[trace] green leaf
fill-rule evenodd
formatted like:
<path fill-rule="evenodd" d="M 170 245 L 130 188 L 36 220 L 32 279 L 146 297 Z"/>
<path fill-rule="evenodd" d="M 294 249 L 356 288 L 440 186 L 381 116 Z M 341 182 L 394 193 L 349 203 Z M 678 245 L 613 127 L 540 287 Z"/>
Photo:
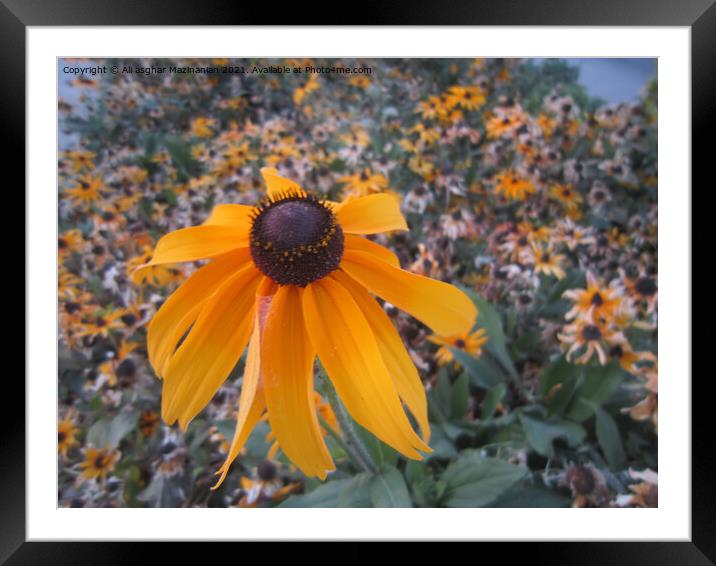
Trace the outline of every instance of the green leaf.
<path fill-rule="evenodd" d="M 543 371 L 540 378 L 540 392 L 543 396 L 548 394 L 551 389 L 556 385 L 565 383 L 570 378 L 581 370 L 568 362 L 565 357 L 560 355 L 557 359 L 553 360 Z"/>
<path fill-rule="evenodd" d="M 158 474 L 156 474 L 147 488 L 138 494 L 136 498 L 141 501 L 147 502 L 153 507 L 160 508 L 173 507 L 177 507 L 181 502 L 186 500 L 186 496 L 183 489 L 176 476 L 172 477 L 168 477 Z"/>
<path fill-rule="evenodd" d="M 462 420 L 465 416 L 467 412 L 469 403 L 469 379 L 467 373 L 462 373 L 453 384 L 450 393 L 450 417 L 454 420 Z"/>
<path fill-rule="evenodd" d="M 489 389 L 482 403 L 481 412 L 481 419 L 487 419 L 492 417 L 505 394 L 507 389 L 504 383 L 500 383 Z"/>
<path fill-rule="evenodd" d="M 540 391 L 544 396 L 548 396 L 546 403 L 550 415 L 559 415 L 563 414 L 574 398 L 578 387 L 580 386 L 583 380 L 583 368 L 571 364 L 562 356 L 552 362 L 543 372 L 540 379 Z"/>
<path fill-rule="evenodd" d="M 615 393 L 622 383 L 626 374 L 619 364 L 613 364 L 592 367 L 584 369 L 584 379 L 575 392 L 572 400 L 566 412 L 566 417 L 577 422 L 583 422 L 592 416 L 594 412 L 591 405 L 601 405 L 605 402 Z M 586 403 L 580 401 L 587 401 Z"/>
<path fill-rule="evenodd" d="M 565 438 L 570 446 L 575 446 L 579 444 L 584 440 L 586 433 L 583 427 L 579 424 L 559 419 L 552 419 L 545 421 L 520 413 L 519 417 L 526 435 L 527 442 L 540 454 L 546 457 L 554 457 L 554 451 L 553 443 L 556 438 Z"/>
<path fill-rule="evenodd" d="M 235 433 L 236 423 L 236 419 L 222 419 L 214 422 L 218 430 L 227 440 L 231 441 Z"/>
<path fill-rule="evenodd" d="M 99 448 L 106 447 L 109 443 L 111 421 L 107 419 L 100 419 L 93 424 L 88 430 L 86 438 L 87 443 Z"/>
<path fill-rule="evenodd" d="M 361 441 L 368 452 L 374 464 L 380 469 L 387 465 L 392 465 L 396 463 L 398 458 L 397 452 L 393 449 L 385 444 L 349 416 L 352 420 L 354 428 Z"/>
<path fill-rule="evenodd" d="M 115 416 L 111 423 L 108 433 L 107 441 L 112 447 L 116 447 L 122 439 L 129 433 L 136 428 L 139 417 L 139 411 L 132 409 L 123 410 Z"/>
<path fill-rule="evenodd" d="M 349 507 L 371 507 L 370 493 L 368 488 L 370 479 L 367 474 L 361 473 L 350 479 L 344 479 L 329 481 L 322 484 L 314 490 L 307 494 L 290 496 L 277 507 L 286 508 L 326 508 Z"/>
<path fill-rule="evenodd" d="M 409 485 L 412 497 L 416 505 L 423 507 L 433 507 L 437 494 L 437 489 L 431 473 L 425 463 L 413 460 L 409 460 L 405 467 L 405 479 Z"/>
<path fill-rule="evenodd" d="M 430 443 L 432 451 L 424 457 L 426 460 L 437 459 L 452 459 L 457 455 L 457 451 L 453 443 L 441 427 L 436 426 L 432 428 Z"/>
<path fill-rule="evenodd" d="M 266 440 L 266 438 L 270 431 L 269 423 L 265 422 L 258 422 L 248 439 L 245 445 L 246 454 L 244 459 L 248 458 L 257 463 L 264 459 L 271 446 L 271 442 Z M 233 431 L 232 434 L 227 439 L 233 438 Z"/>
<path fill-rule="evenodd" d="M 445 417 L 449 415 L 451 391 L 451 387 L 449 375 L 446 368 L 442 368 L 438 373 L 436 380 L 436 387 L 431 391 L 434 402 L 439 410 L 441 415 Z"/>
<path fill-rule="evenodd" d="M 517 354 L 525 357 L 534 352 L 539 352 L 541 341 L 541 334 L 539 330 L 533 329 L 534 330 L 529 330 L 520 335 L 513 343 L 513 355 Z"/>
<path fill-rule="evenodd" d="M 475 358 L 463 351 L 455 348 L 449 347 L 455 359 L 468 373 L 474 384 L 485 389 L 489 389 L 500 383 L 505 381 L 501 371 L 494 364 L 488 360 L 483 358 Z"/>
<path fill-rule="evenodd" d="M 572 499 L 566 495 L 550 489 L 540 482 L 539 484 L 527 481 L 521 481 L 513 486 L 502 495 L 494 502 L 493 507 L 506 508 L 562 508 L 570 506 Z"/>
<path fill-rule="evenodd" d="M 601 447 L 607 461 L 611 469 L 616 470 L 620 470 L 624 468 L 625 462 L 625 456 L 620 434 L 617 424 L 611 416 L 599 406 L 592 404 L 596 419 L 596 431 L 597 439 Z"/>
<path fill-rule="evenodd" d="M 495 458 L 484 457 L 476 450 L 464 450 L 456 461 L 450 464 L 443 474 L 441 479 L 446 485 L 444 497 L 442 503 L 449 507 L 485 507 L 492 503 L 513 485 L 525 476 L 527 469 Z"/>
<path fill-rule="evenodd" d="M 406 463 L 405 470 L 405 477 L 409 484 L 412 484 L 424 481 L 428 475 L 428 470 L 424 462 L 414 460 L 410 460 Z"/>
<path fill-rule="evenodd" d="M 370 488 L 370 494 L 373 507 L 389 507 L 393 508 L 400 507 L 413 507 L 411 499 L 402 474 L 393 466 L 387 467 L 371 479 Z"/>
<path fill-rule="evenodd" d="M 166 136 L 163 141 L 164 145 L 169 153 L 173 163 L 182 177 L 187 178 L 191 176 L 190 172 L 192 168 L 192 159 L 190 145 L 184 140 L 177 136 Z"/>
<path fill-rule="evenodd" d="M 518 375 L 507 349 L 506 340 L 500 316 L 496 309 L 488 302 L 478 296 L 474 295 L 473 299 L 477 306 L 479 311 L 477 322 L 478 326 L 485 329 L 489 337 L 488 341 L 485 345 L 485 349 L 494 355 L 511 376 L 516 378 Z"/>
<path fill-rule="evenodd" d="M 580 271 L 573 271 L 569 270 L 564 278 L 556 282 L 549 291 L 545 299 L 545 305 L 559 301 L 562 297 L 562 295 L 567 289 L 582 288 L 586 287 L 586 277 L 584 273 Z"/>

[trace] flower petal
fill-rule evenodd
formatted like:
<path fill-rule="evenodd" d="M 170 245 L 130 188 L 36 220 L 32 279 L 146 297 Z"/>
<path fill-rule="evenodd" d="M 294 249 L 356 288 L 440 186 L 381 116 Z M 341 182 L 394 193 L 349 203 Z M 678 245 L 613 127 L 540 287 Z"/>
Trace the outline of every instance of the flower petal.
<path fill-rule="evenodd" d="M 416 448 L 426 451 L 430 451 L 413 430 L 402 406 L 396 389 L 390 377 L 370 326 L 349 292 L 335 279 L 327 277 L 309 285 L 303 293 L 303 304 L 309 336 L 342 401 L 355 420 L 379 438 L 406 456 L 415 459 L 422 459 Z"/>
<path fill-rule="evenodd" d="M 393 195 L 386 193 L 378 193 L 348 200 L 339 205 L 336 212 L 339 223 L 345 233 L 356 234 L 370 234 L 396 230 L 407 230 L 408 228 L 404 218 L 401 213 L 399 203 Z"/>
<path fill-rule="evenodd" d="M 212 211 L 209 217 L 204 223 L 204 225 L 212 225 L 236 227 L 240 227 L 244 229 L 249 233 L 252 221 L 251 216 L 255 207 L 245 205 L 235 204 L 220 204 L 213 207 Z"/>
<path fill-rule="evenodd" d="M 372 254 L 377 258 L 399 268 L 400 264 L 398 257 L 391 251 L 379 244 L 359 235 L 345 234 L 344 237 L 345 245 L 345 249 L 351 249 L 361 251 Z"/>
<path fill-rule="evenodd" d="M 307 475 L 325 478 L 327 472 L 336 469 L 323 440 L 316 414 L 313 381 L 313 367 L 315 352 L 306 334 L 301 302 L 301 292 L 298 287 L 288 285 L 279 288 L 273 298 L 265 323 L 261 348 L 261 357 L 264 391 L 271 428 L 281 448 L 288 458 Z"/>
<path fill-rule="evenodd" d="M 184 430 L 189 422 L 209 401 L 235 366 L 252 333 L 254 321 L 254 294 L 262 278 L 253 264 L 249 264 L 228 278 L 206 302 L 187 337 L 166 365 L 162 398 L 162 417 L 171 426 L 177 419 Z"/>
<path fill-rule="evenodd" d="M 423 440 L 427 443 L 430 437 L 427 402 L 424 386 L 415 366 L 408 353 L 398 332 L 388 316 L 374 298 L 358 283 L 338 269 L 331 276 L 348 290 L 370 325 L 389 374 L 399 395 L 408 407 L 420 426 Z"/>
<path fill-rule="evenodd" d="M 189 262 L 218 256 L 238 248 L 249 247 L 249 231 L 244 227 L 208 225 L 201 225 L 182 229 L 171 232 L 162 237 L 157 244 L 151 261 L 143 266 L 176 263 Z"/>
<path fill-rule="evenodd" d="M 149 324 L 147 334 L 147 343 L 149 360 L 156 373 L 161 377 L 166 363 L 174 352 L 179 341 L 196 319 L 201 305 L 229 276 L 247 263 L 250 257 L 248 248 L 243 248 L 229 253 L 214 260 L 193 273 L 162 305 Z"/>
<path fill-rule="evenodd" d="M 296 192 L 300 194 L 305 194 L 300 185 L 284 177 L 280 176 L 275 168 L 271 167 L 264 167 L 260 170 L 263 178 L 267 186 L 267 196 L 272 197 L 277 196 L 283 193 L 290 192 Z"/>
<path fill-rule="evenodd" d="M 396 268 L 376 259 L 371 255 L 361 251 L 346 249 L 339 267 L 370 291 L 410 314 L 430 327 L 437 334 L 447 336 L 469 332 L 474 325 L 477 315 L 477 309 L 472 301 L 464 292 L 449 284 L 415 274 Z"/>
<path fill-rule="evenodd" d="M 245 370 L 243 376 L 235 434 L 232 441 L 229 452 L 224 463 L 217 473 L 221 477 L 211 489 L 215 491 L 223 482 L 231 465 L 241 450 L 264 410 L 266 406 L 260 379 L 260 341 L 261 337 L 258 308 L 255 317 L 254 328 L 248 349 Z"/>

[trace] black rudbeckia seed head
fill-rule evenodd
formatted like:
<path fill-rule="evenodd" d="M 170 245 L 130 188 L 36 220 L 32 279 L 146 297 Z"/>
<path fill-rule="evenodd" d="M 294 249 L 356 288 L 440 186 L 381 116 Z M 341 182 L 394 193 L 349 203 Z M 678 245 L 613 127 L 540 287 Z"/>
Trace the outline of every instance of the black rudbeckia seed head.
<path fill-rule="evenodd" d="M 567 471 L 566 478 L 568 482 L 576 494 L 581 495 L 588 495 L 593 492 L 596 485 L 594 477 L 590 470 L 584 466 L 576 465 L 571 468 Z"/>
<path fill-rule="evenodd" d="M 280 285 L 295 285 L 301 287 L 326 276 L 338 268 L 344 249 L 344 236 L 335 216 L 327 204 L 311 194 L 288 192 L 270 198 L 259 205 L 254 214 L 250 237 L 250 250 L 254 263 L 261 272 Z"/>
<path fill-rule="evenodd" d="M 136 373 L 136 365 L 134 361 L 130 358 L 126 358 L 119 364 L 115 371 L 117 377 L 122 378 L 129 378 L 133 377 Z"/>
<path fill-rule="evenodd" d="M 271 481 L 275 479 L 278 475 L 278 470 L 275 464 L 269 460 L 265 460 L 259 464 L 257 468 L 257 474 L 260 479 L 264 481 Z"/>
<path fill-rule="evenodd" d="M 643 277 L 638 279 L 635 285 L 635 288 L 638 293 L 644 296 L 651 296 L 657 293 L 657 289 L 656 282 L 651 278 L 647 277 Z"/>
<path fill-rule="evenodd" d="M 583 328 L 582 334 L 584 341 L 595 341 L 601 339 L 602 333 L 598 326 L 594 325 L 588 325 Z"/>
<path fill-rule="evenodd" d="M 609 356 L 613 358 L 620 358 L 624 355 L 624 351 L 621 345 L 617 344 L 611 348 L 609 352 Z"/>
<path fill-rule="evenodd" d="M 130 326 L 134 325 L 137 321 L 137 317 L 132 313 L 127 313 L 127 314 L 120 316 L 121 320 L 125 325 Z"/>

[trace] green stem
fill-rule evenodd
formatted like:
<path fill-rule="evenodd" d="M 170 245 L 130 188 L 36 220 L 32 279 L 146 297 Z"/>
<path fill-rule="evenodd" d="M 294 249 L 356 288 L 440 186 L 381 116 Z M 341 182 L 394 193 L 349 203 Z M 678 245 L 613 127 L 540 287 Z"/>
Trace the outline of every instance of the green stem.
<path fill-rule="evenodd" d="M 360 439 L 351 420 L 339 398 L 335 389 L 329 379 L 324 379 L 326 395 L 340 426 L 342 432 L 345 439 L 344 447 L 351 458 L 362 470 L 376 475 L 378 471 L 363 443 Z"/>
<path fill-rule="evenodd" d="M 319 423 L 327 432 L 351 460 L 356 467 L 363 469 L 362 463 L 358 459 L 351 447 L 347 445 L 343 439 L 327 422 L 319 413 L 318 416 Z"/>

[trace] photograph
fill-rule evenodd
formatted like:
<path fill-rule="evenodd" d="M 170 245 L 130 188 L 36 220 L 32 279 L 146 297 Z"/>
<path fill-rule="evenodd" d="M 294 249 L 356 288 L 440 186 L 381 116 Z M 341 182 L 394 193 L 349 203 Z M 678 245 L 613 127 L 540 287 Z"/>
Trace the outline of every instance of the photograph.
<path fill-rule="evenodd" d="M 57 507 L 62 508 L 658 508 L 658 60 L 654 58 L 241 58 L 57 58 Z M 689 377 L 669 374 L 664 353 L 665 381 Z"/>

